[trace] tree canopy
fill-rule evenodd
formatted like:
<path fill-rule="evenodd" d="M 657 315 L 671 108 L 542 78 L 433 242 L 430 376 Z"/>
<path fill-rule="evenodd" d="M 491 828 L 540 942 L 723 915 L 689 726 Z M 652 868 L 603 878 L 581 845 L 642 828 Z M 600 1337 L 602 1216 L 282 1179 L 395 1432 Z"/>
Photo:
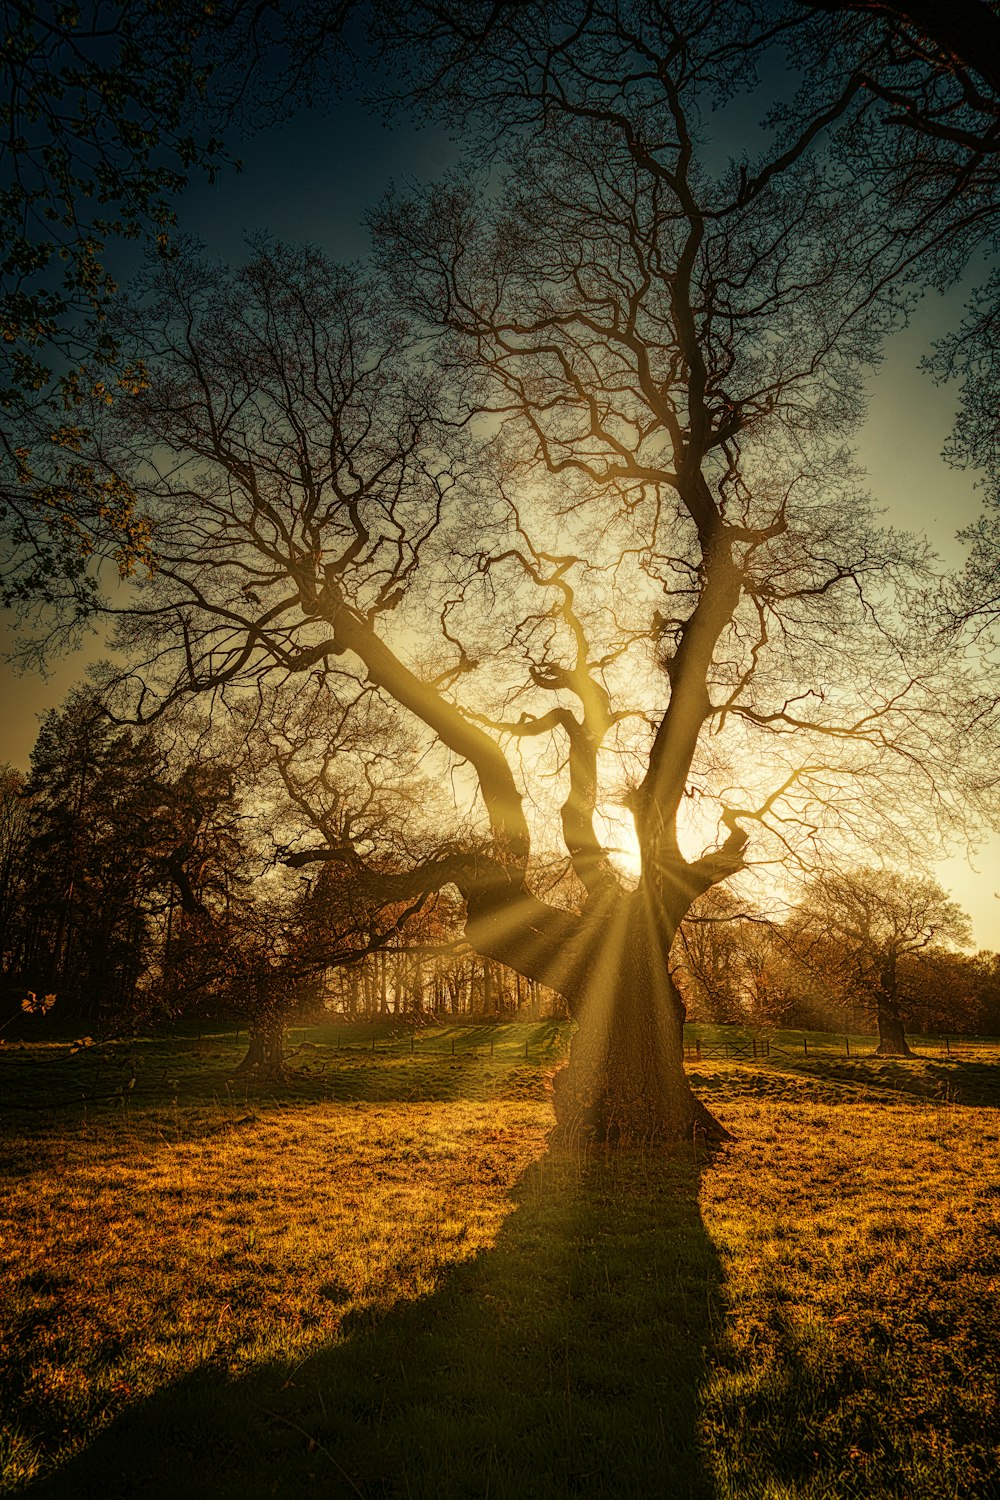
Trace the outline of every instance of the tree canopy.
<path fill-rule="evenodd" d="M 99 587 L 94 555 L 112 558 L 122 576 L 152 563 L 147 526 L 124 479 L 94 461 L 88 410 L 142 384 L 142 361 L 124 359 L 107 317 L 117 291 L 123 243 L 136 240 L 174 254 L 177 199 L 193 174 L 213 178 L 221 167 L 235 165 L 231 139 L 300 105 L 323 72 L 324 49 L 339 32 L 344 7 L 328 6 L 319 34 L 307 22 L 312 8 L 287 0 L 276 6 L 252 6 L 241 0 L 99 0 L 50 5 L 4 0 L 2 17 L 6 71 L 1 101 L 3 188 L 0 201 L 0 605 L 24 608 L 71 600 L 75 615 L 91 611 Z"/>
<path fill-rule="evenodd" d="M 966 915 L 935 880 L 910 876 L 899 871 L 860 866 L 853 869 L 825 872 L 807 885 L 795 924 L 797 931 L 814 942 L 821 967 L 846 982 L 852 995 L 860 995 L 876 1012 L 880 1055 L 909 1055 L 906 1037 L 906 1001 L 905 962 L 917 955 L 932 955 L 936 946 L 969 947 L 972 935 Z"/>

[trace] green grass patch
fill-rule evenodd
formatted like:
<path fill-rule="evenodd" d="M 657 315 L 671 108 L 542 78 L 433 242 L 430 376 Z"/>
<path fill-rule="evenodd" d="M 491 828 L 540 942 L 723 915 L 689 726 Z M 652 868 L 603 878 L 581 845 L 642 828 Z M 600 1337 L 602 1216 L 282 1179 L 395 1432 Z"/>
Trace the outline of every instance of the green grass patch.
<path fill-rule="evenodd" d="M 490 1026 L 444 1025 L 413 1030 L 385 1023 L 374 1026 L 327 1025 L 289 1028 L 287 1084 L 260 1082 L 237 1071 L 246 1050 L 247 1034 L 231 1027 L 175 1036 L 114 1039 L 82 1047 L 71 1040 L 14 1043 L 0 1051 L 0 1120 L 57 1114 L 77 1124 L 123 1111 L 144 1111 L 174 1104 L 185 1109 L 223 1106 L 294 1107 L 306 1102 L 365 1100 L 373 1102 L 543 1096 L 542 1079 L 564 1053 L 569 1028 L 551 1021 Z"/>

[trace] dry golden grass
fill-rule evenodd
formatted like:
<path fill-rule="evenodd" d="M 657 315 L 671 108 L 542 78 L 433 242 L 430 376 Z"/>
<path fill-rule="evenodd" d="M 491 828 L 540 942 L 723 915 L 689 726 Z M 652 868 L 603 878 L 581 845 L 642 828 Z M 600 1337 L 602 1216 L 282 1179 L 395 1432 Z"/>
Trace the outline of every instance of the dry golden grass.
<path fill-rule="evenodd" d="M 733 1100 L 718 1106 L 741 1138 L 704 1174 L 700 1198 L 705 1227 L 721 1258 L 724 1320 L 704 1398 L 704 1419 L 720 1494 L 820 1496 L 890 1494 L 910 1497 L 1000 1495 L 1000 1124 L 995 1110 L 921 1101 L 863 1104 L 852 1097 L 839 1107 Z"/>
<path fill-rule="evenodd" d="M 173 1139 L 124 1120 L 67 1137 L 8 1141 L 0 1234 L 0 1356 L 15 1434 L 8 1441 L 6 1482 L 24 1482 L 38 1469 L 39 1447 L 22 1433 L 43 1430 L 49 1459 L 72 1450 L 108 1414 L 207 1363 L 226 1374 L 274 1357 L 302 1358 L 316 1345 L 336 1338 L 345 1320 L 432 1292 L 445 1270 L 488 1249 L 509 1209 L 509 1188 L 543 1147 L 548 1121 L 543 1104 L 450 1103 L 301 1107 L 234 1124 L 207 1116 L 201 1137 Z"/>

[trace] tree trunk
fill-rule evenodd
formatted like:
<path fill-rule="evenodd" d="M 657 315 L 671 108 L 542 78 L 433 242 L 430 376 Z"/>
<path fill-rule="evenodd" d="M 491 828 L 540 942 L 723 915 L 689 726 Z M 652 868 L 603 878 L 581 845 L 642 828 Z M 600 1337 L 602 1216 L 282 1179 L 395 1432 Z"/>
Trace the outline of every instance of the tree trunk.
<path fill-rule="evenodd" d="M 888 1001 L 880 1000 L 877 1011 L 877 1023 L 879 1038 L 879 1044 L 876 1050 L 876 1056 L 909 1057 L 915 1056 L 908 1045 L 901 1016 L 897 1006 Z"/>
<path fill-rule="evenodd" d="M 602 924 L 599 944 L 593 951 L 586 988 L 569 999 L 578 1027 L 567 1064 L 554 1078 L 554 1099 L 558 1136 L 565 1140 L 624 1146 L 651 1144 L 702 1136 L 714 1140 L 731 1139 L 730 1134 L 692 1093 L 683 1064 L 684 1005 L 667 971 L 664 934 L 649 921 L 647 900 L 639 893 L 624 899 Z"/>
<path fill-rule="evenodd" d="M 890 950 L 885 956 L 880 970 L 877 994 L 877 1023 L 880 1043 L 875 1051 L 878 1056 L 913 1057 L 905 1036 L 901 1011 L 898 1000 L 897 954 Z"/>
<path fill-rule="evenodd" d="M 668 954 L 676 928 L 694 896 L 684 887 L 654 897 L 643 883 L 634 893 L 613 895 L 575 916 L 542 907 L 527 891 L 512 884 L 507 891 L 486 885 L 467 889 L 466 936 L 476 951 L 562 994 L 577 1025 L 568 1063 L 553 1079 L 557 1135 L 566 1140 L 628 1146 L 689 1139 L 696 1134 L 715 1140 L 733 1138 L 690 1090 L 683 1063 L 684 1005 L 669 976 Z"/>
<path fill-rule="evenodd" d="M 277 1083 L 285 1081 L 287 1076 L 284 1061 L 285 1020 L 281 1014 L 270 1014 L 250 1020 L 248 1051 L 235 1071 L 235 1075 L 252 1077 L 259 1082 Z"/>

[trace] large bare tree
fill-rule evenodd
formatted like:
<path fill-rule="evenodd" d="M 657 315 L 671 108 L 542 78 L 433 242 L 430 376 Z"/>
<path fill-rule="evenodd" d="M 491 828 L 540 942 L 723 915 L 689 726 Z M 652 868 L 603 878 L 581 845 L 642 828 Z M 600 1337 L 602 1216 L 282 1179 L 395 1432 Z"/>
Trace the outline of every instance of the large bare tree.
<path fill-rule="evenodd" d="M 107 423 L 108 462 L 126 471 L 153 517 L 159 569 L 149 590 L 122 622 L 122 644 L 136 654 L 132 709 L 142 718 L 192 690 L 243 703 L 276 680 L 312 682 L 348 715 L 379 707 L 413 726 L 390 771 L 432 774 L 451 795 L 450 827 L 437 809 L 414 813 L 414 838 L 389 861 L 361 820 L 311 818 L 320 840 L 289 850 L 289 862 L 363 865 L 388 906 L 452 884 L 461 892 L 474 949 L 565 995 L 579 1024 L 569 1065 L 555 1083 L 560 1126 L 613 1142 L 725 1131 L 692 1095 L 682 1067 L 683 1006 L 667 969 L 672 938 L 693 900 L 752 865 L 805 859 L 843 840 L 909 847 L 950 814 L 942 746 L 948 713 L 930 664 L 909 661 L 899 612 L 925 563 L 920 547 L 876 527 L 842 443 L 864 412 L 862 375 L 900 315 L 906 273 L 895 226 L 847 182 L 817 123 L 755 158 L 721 165 L 699 146 L 699 111 L 738 82 L 742 57 L 708 24 L 681 32 L 655 7 L 630 31 L 617 11 L 596 9 L 531 71 L 514 48 L 505 53 L 545 131 L 517 135 L 481 190 L 461 183 L 384 205 L 378 217 L 383 279 L 333 268 L 316 252 L 264 246 L 242 271 L 229 274 L 182 259 L 162 265 L 129 318 L 150 379 Z M 608 849 L 628 810 L 638 846 L 628 869 Z"/>

